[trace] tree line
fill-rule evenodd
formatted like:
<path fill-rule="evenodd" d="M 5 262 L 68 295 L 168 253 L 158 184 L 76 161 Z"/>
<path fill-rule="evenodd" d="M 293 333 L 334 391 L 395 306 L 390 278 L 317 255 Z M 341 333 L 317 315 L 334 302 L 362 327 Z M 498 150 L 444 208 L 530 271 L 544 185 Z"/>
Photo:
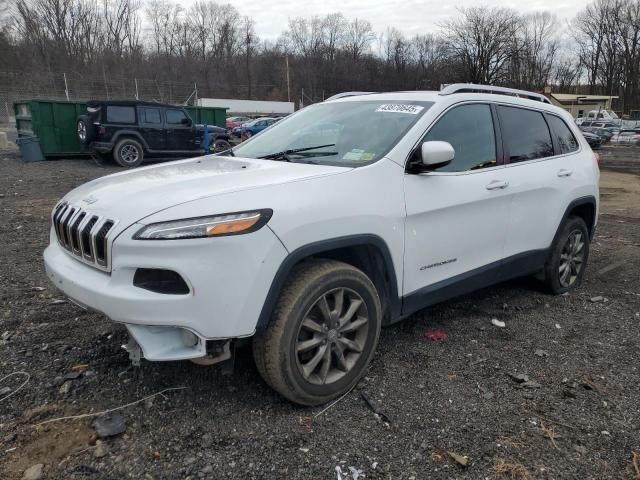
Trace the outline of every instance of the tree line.
<path fill-rule="evenodd" d="M 288 18 L 278 39 L 261 39 L 251 18 L 242 15 L 235 6 L 210 0 L 198 0 L 186 8 L 171 0 L 18 0 L 10 4 L 4 0 L 0 4 L 0 72 L 18 72 L 33 81 L 50 72 L 75 72 L 88 80 L 99 77 L 146 78 L 197 84 L 200 96 L 315 101 L 343 90 L 377 90 L 438 89 L 442 83 L 469 82 L 500 85 L 539 91 L 549 85 L 555 91 L 621 96 L 616 109 L 627 111 L 640 104 L 640 0 L 596 0 L 586 5 L 573 19 L 560 21 L 549 12 L 522 14 L 510 8 L 488 7 L 459 8 L 457 14 L 437 26 L 434 32 L 409 37 L 394 26 L 377 33 L 366 19 L 345 17 L 341 12 L 322 16 Z"/>

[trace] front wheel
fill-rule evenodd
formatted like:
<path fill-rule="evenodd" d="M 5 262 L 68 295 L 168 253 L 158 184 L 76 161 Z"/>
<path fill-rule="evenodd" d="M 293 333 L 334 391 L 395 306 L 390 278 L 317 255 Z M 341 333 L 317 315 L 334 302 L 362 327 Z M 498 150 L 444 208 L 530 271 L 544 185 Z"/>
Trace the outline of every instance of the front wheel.
<path fill-rule="evenodd" d="M 262 377 L 274 389 L 293 402 L 310 406 L 322 404 L 338 397 L 353 387 L 362 376 L 374 353 L 378 341 L 381 325 L 381 309 L 379 296 L 371 280 L 360 270 L 352 266 L 338 261 L 317 259 L 303 262 L 294 269 L 278 300 L 270 323 L 265 333 L 254 338 L 253 345 L 255 362 Z"/>
<path fill-rule="evenodd" d="M 590 240 L 587 226 L 582 218 L 571 216 L 567 220 L 553 246 L 551 254 L 545 265 L 544 276 L 544 287 L 549 293 L 562 294 L 579 286 L 584 275 L 589 254 Z"/>
<path fill-rule="evenodd" d="M 214 142 L 213 147 L 213 151 L 216 153 L 222 152 L 231 149 L 231 145 L 227 140 L 223 139 L 219 139 Z"/>

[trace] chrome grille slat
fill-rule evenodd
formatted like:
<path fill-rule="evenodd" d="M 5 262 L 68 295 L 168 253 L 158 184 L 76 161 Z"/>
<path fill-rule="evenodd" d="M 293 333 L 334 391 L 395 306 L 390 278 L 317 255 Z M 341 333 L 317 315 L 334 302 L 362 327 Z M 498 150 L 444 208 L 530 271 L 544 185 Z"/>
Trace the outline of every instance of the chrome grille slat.
<path fill-rule="evenodd" d="M 83 209 L 64 202 L 57 206 L 52 213 L 53 228 L 59 244 L 72 255 L 79 260 L 101 270 L 110 271 L 110 234 L 118 221 L 97 215 Z"/>
<path fill-rule="evenodd" d="M 67 228 L 67 223 L 74 214 L 76 210 L 75 208 L 69 207 L 61 219 L 60 223 L 60 227 L 63 245 L 65 248 L 69 248 L 69 244 Z"/>

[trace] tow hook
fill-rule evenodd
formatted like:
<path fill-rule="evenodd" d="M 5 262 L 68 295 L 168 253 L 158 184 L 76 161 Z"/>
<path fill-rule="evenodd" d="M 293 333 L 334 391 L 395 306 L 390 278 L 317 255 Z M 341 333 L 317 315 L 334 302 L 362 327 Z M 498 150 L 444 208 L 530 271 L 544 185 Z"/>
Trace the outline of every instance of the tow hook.
<path fill-rule="evenodd" d="M 142 352 L 139 345 L 132 336 L 129 336 L 128 342 L 126 345 L 122 345 L 122 348 L 126 350 L 128 353 L 133 366 L 139 367 L 141 363 L 140 361 L 142 356 Z"/>

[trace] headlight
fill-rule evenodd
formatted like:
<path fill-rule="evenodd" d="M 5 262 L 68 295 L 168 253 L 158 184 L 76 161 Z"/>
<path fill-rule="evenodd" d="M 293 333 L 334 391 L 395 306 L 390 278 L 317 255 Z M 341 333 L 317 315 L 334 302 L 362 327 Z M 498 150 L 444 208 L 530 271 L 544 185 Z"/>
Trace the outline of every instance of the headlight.
<path fill-rule="evenodd" d="M 187 239 L 234 235 L 254 232 L 266 224 L 271 217 L 273 212 L 269 209 L 263 209 L 254 211 L 193 218 L 155 223 L 144 226 L 134 235 L 133 239 L 148 240 Z"/>

